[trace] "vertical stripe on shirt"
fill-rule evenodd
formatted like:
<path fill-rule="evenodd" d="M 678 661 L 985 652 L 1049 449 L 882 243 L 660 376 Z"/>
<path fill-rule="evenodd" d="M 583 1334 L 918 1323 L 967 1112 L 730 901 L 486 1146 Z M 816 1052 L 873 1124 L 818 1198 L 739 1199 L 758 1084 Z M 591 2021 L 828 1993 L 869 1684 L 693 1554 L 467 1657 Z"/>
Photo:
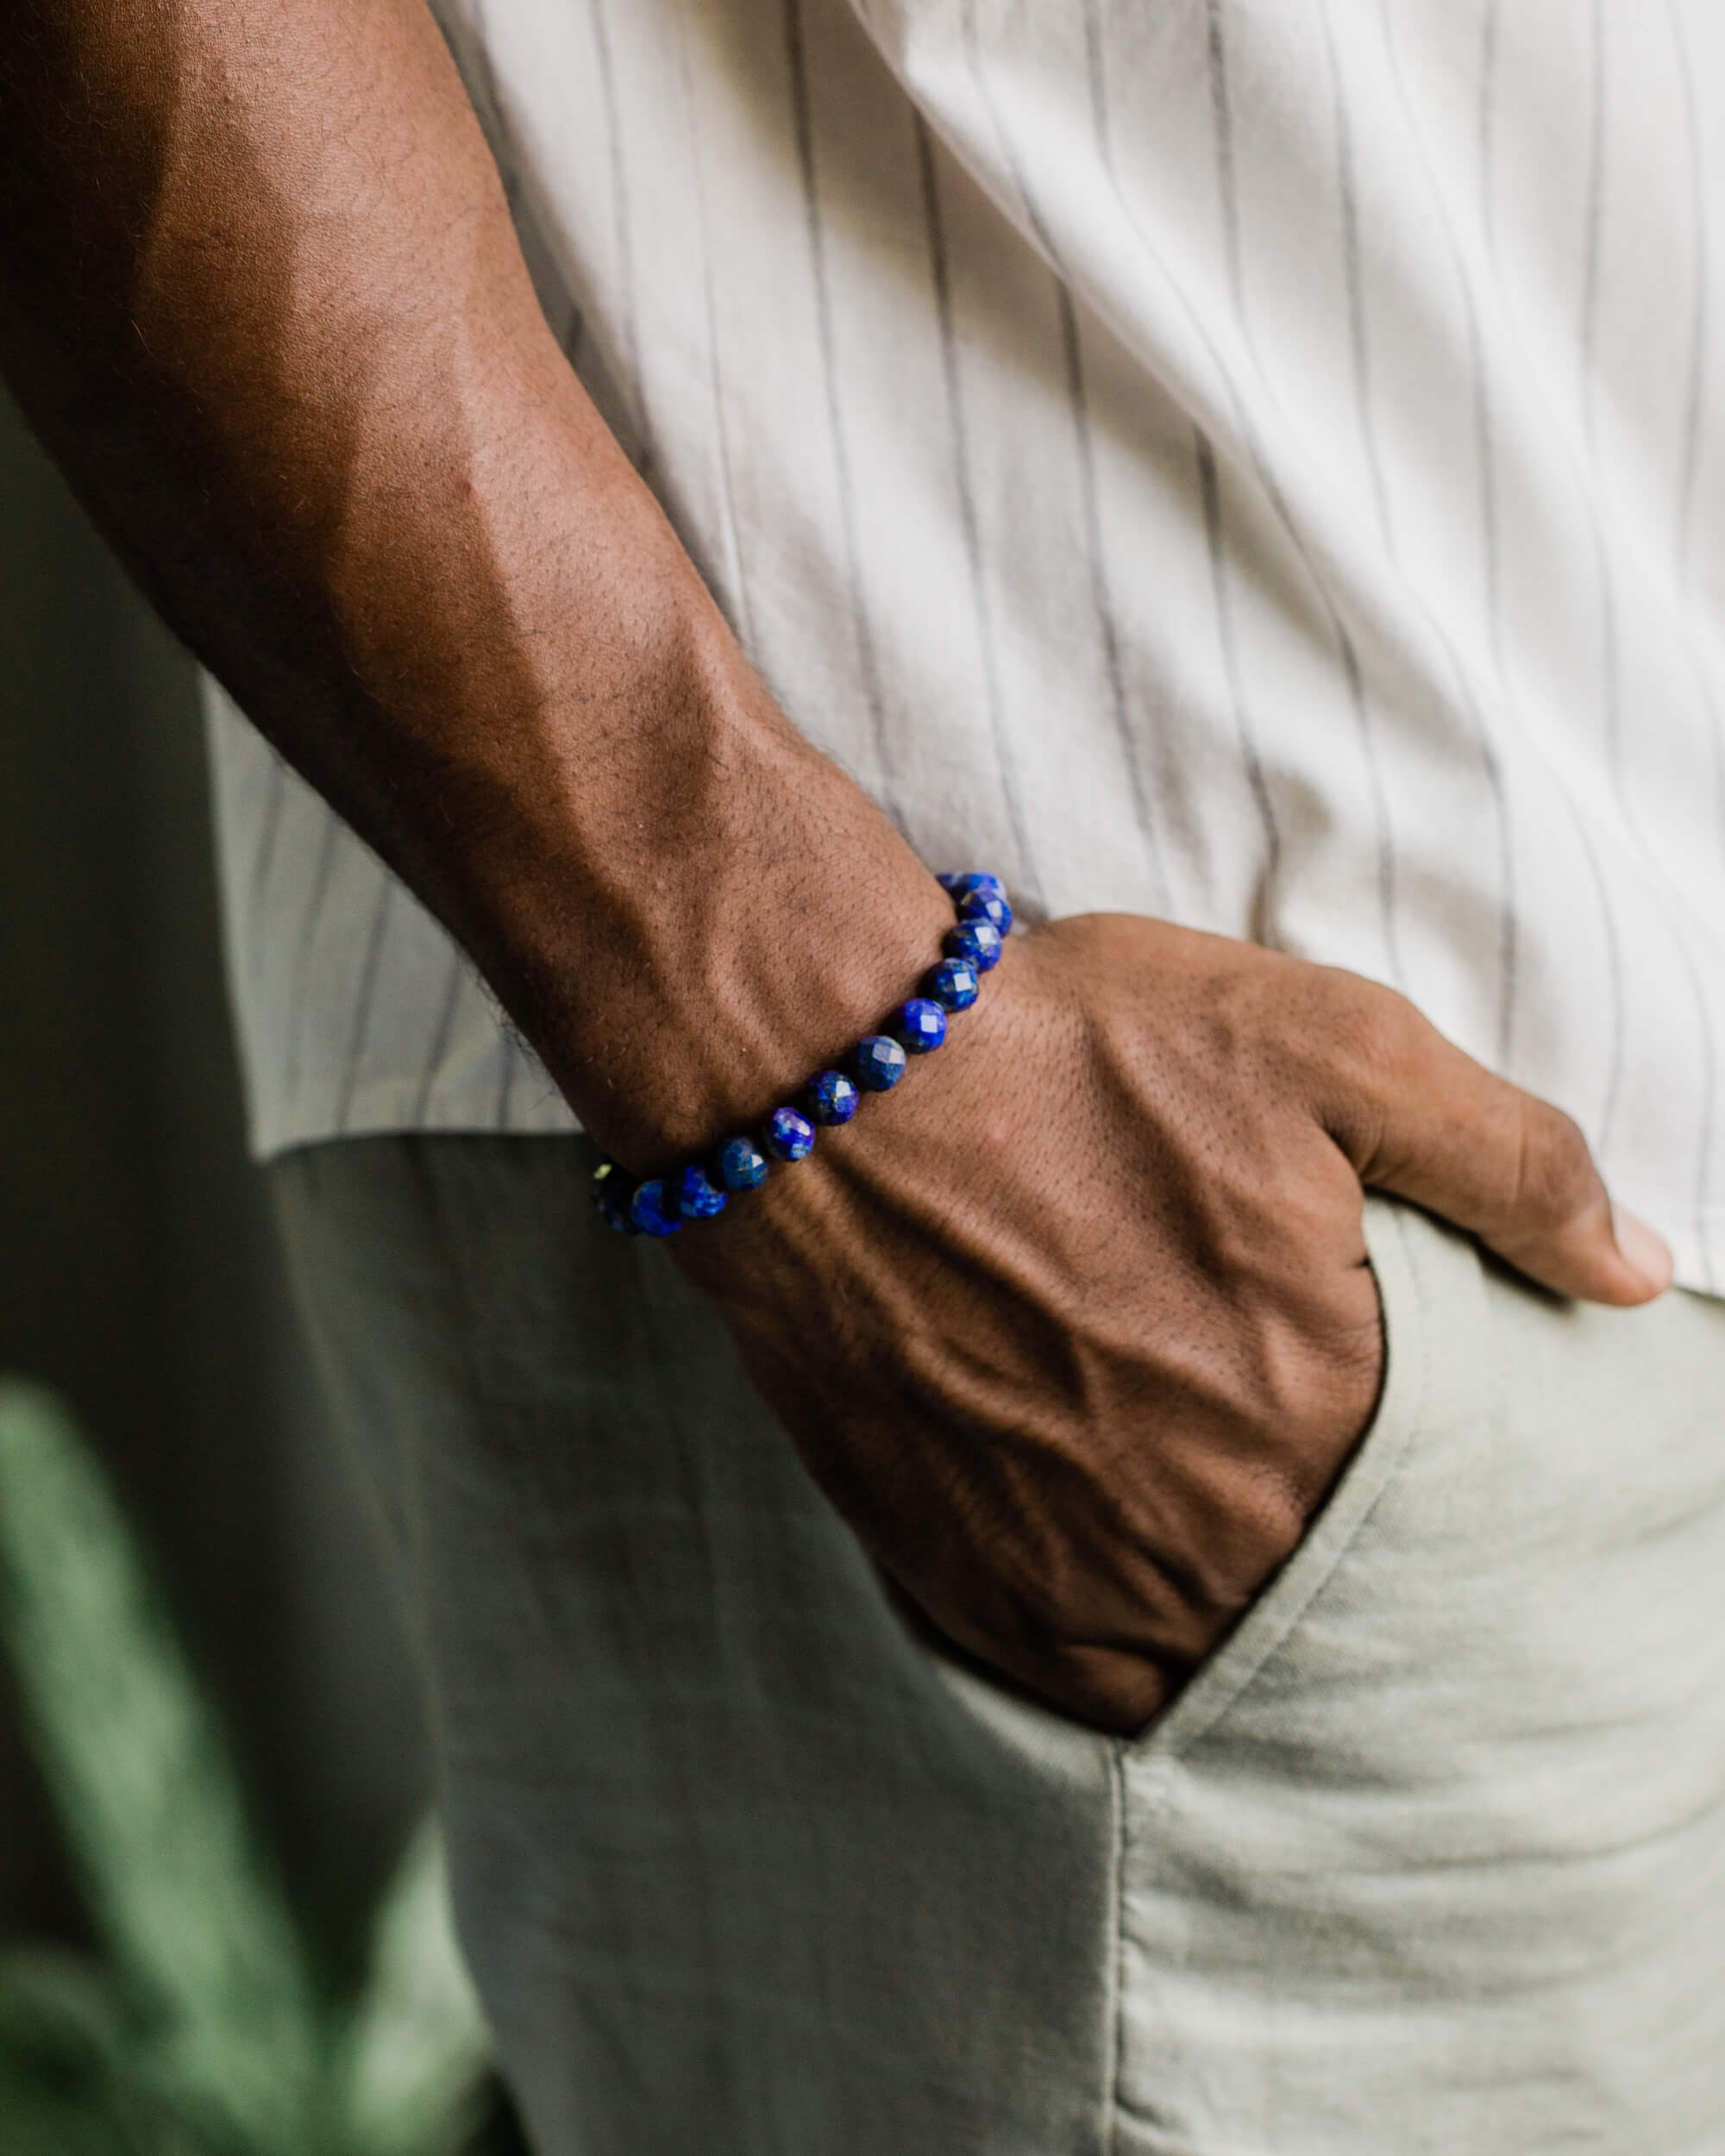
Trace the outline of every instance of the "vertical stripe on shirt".
<path fill-rule="evenodd" d="M 348 1131 L 373 1012 L 392 897 L 398 887 L 378 863 L 377 896 L 367 939 L 359 987 L 354 1010 L 335 1113 L 335 1124 L 337 1132 Z"/>
<path fill-rule="evenodd" d="M 1441 224 L 1460 294 L 1478 478 L 1477 506 L 1489 645 L 1495 661 L 1502 662 L 1501 613 L 1497 559 L 1497 500 L 1490 372 L 1479 323 L 1462 270 L 1459 249 L 1403 72 L 1390 0 L 1380 0 L 1380 22 L 1385 55 L 1401 114 Z M 1477 742 L 1494 810 L 1499 883 L 1496 1066 L 1506 1074 L 1514 1069 L 1518 944 L 1515 862 L 1508 778 L 1501 752 L 1474 680 L 1453 634 L 1414 579 L 1409 580 L 1423 618 L 1443 651 L 1459 703 Z M 1356 400 L 1374 474 L 1382 464 L 1369 399 L 1364 393 Z M 1360 281 L 1357 216 L 1344 228 L 1354 235 L 1346 273 L 1351 296 Z M 1343 101 L 1338 57 L 1333 35 L 1326 40 L 1339 108 Z M 1489 60 L 1482 68 L 1481 106 L 1490 99 L 1494 67 Z M 1350 298 L 1364 352 L 1367 340 L 1364 304 Z M 1491 130 L 1483 116 L 1476 135 L 1481 155 L 1488 158 Z M 1385 520 L 1384 540 L 1394 557 L 1393 530 Z M 1495 55 L 1495 30 L 1485 51 Z M 1489 177 L 1482 172 L 1482 201 Z"/>
<path fill-rule="evenodd" d="M 708 222 L 707 191 L 702 164 L 701 124 L 690 66 L 687 26 L 680 16 L 677 23 L 679 62 L 692 160 L 695 219 L 698 231 L 708 360 L 707 376 L 713 417 L 713 442 L 724 518 L 725 550 L 735 618 L 733 625 L 746 652 L 754 650 L 756 642 L 736 501 L 730 428 L 727 422 L 713 276 L 713 253 Z"/>
<path fill-rule="evenodd" d="M 1164 908 L 1171 902 L 1167 871 L 1157 837 L 1151 806 L 1142 769 L 1142 752 L 1127 708 L 1117 626 L 1103 552 L 1091 419 L 1084 381 L 1079 319 L 1060 257 L 1024 167 L 1012 132 L 1006 124 L 975 34 L 975 0 L 965 0 L 964 30 L 969 69 L 1012 175 L 1021 207 L 1048 262 L 1058 318 L 1091 590 L 1113 726 L 1120 743 L 1136 818 Z"/>
<path fill-rule="evenodd" d="M 922 207 L 939 343 L 956 492 L 973 605 L 976 617 L 984 691 L 994 751 L 995 768 L 1015 849 L 1025 864 L 1036 910 L 1047 910 L 1021 797 L 1013 755 L 1007 738 L 995 639 L 970 469 L 970 458 L 934 141 L 919 113 L 913 122 Z"/>
<path fill-rule="evenodd" d="M 1680 478 L 1675 521 L 1678 587 L 1685 612 L 1692 620 L 1695 599 L 1693 575 L 1695 511 L 1705 419 L 1711 323 L 1708 277 L 1711 238 L 1703 143 L 1693 78 L 1693 59 L 1678 0 L 1667 0 L 1665 8 L 1681 85 L 1686 164 L 1690 187 L 1692 291 L 1690 312 L 1688 373 L 1684 404 Z M 1721 848 L 1725 850 L 1725 725 L 1704 661 L 1697 654 L 1691 658 L 1691 669 L 1713 749 L 1715 793 Z"/>
<path fill-rule="evenodd" d="M 431 1100 L 447 1054 L 467 962 L 461 950 L 452 946 L 448 955 L 443 988 L 439 1000 L 411 1111 L 411 1128 L 425 1126 Z"/>
<path fill-rule="evenodd" d="M 1256 942 L 1273 945 L 1277 940 L 1274 928 L 1274 901 L 1282 856 L 1280 835 L 1242 682 L 1227 566 L 1227 550 L 1219 471 L 1213 447 L 1201 430 L 1195 430 L 1194 444 L 1211 579 L 1217 634 L 1220 645 L 1244 768 L 1264 834 L 1264 862 L 1251 904 L 1251 932 Z"/>
<path fill-rule="evenodd" d="M 634 421 L 644 454 L 651 434 L 640 348 L 634 253 L 625 156 L 605 0 L 588 0 L 597 64 L 597 76 L 605 115 L 619 317 L 624 368 Z"/>
<path fill-rule="evenodd" d="M 857 654 L 860 681 L 872 729 L 875 764 L 887 807 L 893 810 L 892 770 L 878 661 L 862 587 L 849 448 L 837 381 L 831 309 L 804 43 L 801 0 L 784 0 L 784 34 L 793 105 L 794 133 L 805 210 L 805 223 L 831 455 L 837 488 L 846 582 Z"/>
<path fill-rule="evenodd" d="M 1389 980 L 1400 989 L 1408 986 L 1396 923 L 1396 860 L 1394 835 L 1373 726 L 1369 693 L 1355 644 L 1338 605 L 1329 579 L 1319 570 L 1297 522 L 1284 514 L 1283 520 L 1312 580 L 1336 648 L 1373 809 L 1377 830 L 1377 876 L 1381 930 Z M 1270 380 L 1260 354 L 1245 287 L 1232 100 L 1229 88 L 1223 0 L 1207 0 L 1206 13 L 1212 114 L 1215 129 L 1216 179 L 1223 220 L 1230 288 L 1242 342 L 1259 379 L 1268 389 Z"/>
<path fill-rule="evenodd" d="M 1260 941 L 1271 940 L 1270 895 L 1275 886 L 1282 854 L 1281 836 L 1245 693 L 1229 588 L 1230 572 L 1224 509 L 1214 450 L 1201 427 L 1194 424 L 1193 448 L 1217 640 L 1246 783 L 1261 829 L 1265 860 L 1252 904 L 1253 934 Z M 1089 113 L 1094 140 L 1110 191 L 1134 240 L 1180 301 L 1200 336 L 1239 418 L 1245 421 L 1243 403 L 1217 348 L 1173 279 L 1122 185 L 1115 158 L 1107 85 L 1100 0 L 1085 0 L 1085 42 Z"/>
<path fill-rule="evenodd" d="M 1110 705 L 1132 799 L 1133 812 L 1150 858 L 1160 910 L 1169 912 L 1173 902 L 1165 859 L 1158 839 L 1154 810 L 1142 767 L 1142 752 L 1128 706 L 1120 645 L 1102 536 L 1097 477 L 1078 314 L 1068 285 L 1056 278 L 1057 302 L 1073 429 L 1090 586 Z"/>
<path fill-rule="evenodd" d="M 319 801 L 317 805 L 322 821 L 316 857 L 304 902 L 292 967 L 285 1081 L 290 1100 L 298 1092 L 303 1074 L 305 1033 L 312 1018 L 309 991 L 312 949 L 327 900 L 337 841 L 342 827 L 333 812 Z"/>

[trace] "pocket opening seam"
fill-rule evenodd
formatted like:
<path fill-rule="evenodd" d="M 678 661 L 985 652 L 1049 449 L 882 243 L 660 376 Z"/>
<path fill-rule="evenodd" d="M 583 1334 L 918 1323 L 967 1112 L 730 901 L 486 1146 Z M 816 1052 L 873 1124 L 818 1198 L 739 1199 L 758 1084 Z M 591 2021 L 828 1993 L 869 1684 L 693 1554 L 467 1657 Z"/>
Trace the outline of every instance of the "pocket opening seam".
<path fill-rule="evenodd" d="M 1399 1208 L 1388 1214 L 1397 1244 L 1396 1258 L 1408 1295 L 1411 1338 L 1400 1350 L 1390 1338 L 1389 1306 L 1381 1267 L 1372 1259 L 1384 1332 L 1386 1369 L 1377 1407 L 1336 1489 L 1234 1631 L 1169 1710 L 1126 1747 L 1127 1761 L 1171 1768 L 1209 1733 L 1251 1685 L 1330 1582 L 1388 1491 L 1427 1415 L 1432 1365 L 1432 1331 L 1427 1289 L 1408 1247 L 1408 1220 Z M 1171 1780 L 1139 1795 L 1138 1808 L 1148 1824 L 1172 1797 Z M 1400 1353 L 1412 1357 L 1414 1371 L 1404 1394 L 1388 1359 Z"/>

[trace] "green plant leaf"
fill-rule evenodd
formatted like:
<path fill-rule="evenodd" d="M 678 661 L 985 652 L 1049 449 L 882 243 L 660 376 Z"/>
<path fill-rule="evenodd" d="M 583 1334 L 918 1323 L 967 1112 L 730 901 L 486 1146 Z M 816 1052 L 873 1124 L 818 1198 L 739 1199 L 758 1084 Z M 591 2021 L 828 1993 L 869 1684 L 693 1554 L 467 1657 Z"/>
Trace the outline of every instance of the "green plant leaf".
<path fill-rule="evenodd" d="M 454 1934 L 442 1844 L 434 1821 L 426 1820 L 410 1843 L 374 1921 L 371 1961 L 366 1985 L 353 2010 L 337 2071 L 337 2109 L 343 2124 L 342 2145 L 350 2156 L 441 2156 L 462 2146 L 477 2123 L 492 2046 Z"/>
<path fill-rule="evenodd" d="M 127 2135 L 121 2123 L 81 2089 L 66 2089 L 31 2068 L 0 2056 L 0 2156 L 156 2156 Z"/>
<path fill-rule="evenodd" d="M 129 2036 L 128 2018 L 114 1983 L 83 1957 L 58 1948 L 16 1948 L 0 1958 L 0 2049 L 9 2059 L 44 2054 L 79 2061 L 104 2071 L 126 2052 Z"/>
<path fill-rule="evenodd" d="M 210 2140 L 247 2156 L 314 2156 L 323 2140 L 317 2028 L 300 1940 L 252 1832 L 216 1718 L 193 1681 L 163 1605 L 104 1478 L 58 1401 L 38 1388 L 0 1382 L 0 1620 L 35 1756 L 88 1892 L 91 1913 L 126 1984 L 147 2003 L 158 2032 L 152 2077 Z"/>
<path fill-rule="evenodd" d="M 113 1985 L 78 1958 L 54 1951 L 15 1952 L 0 1960 L 0 2156 L 156 2156 L 160 2139 L 148 2134 L 143 2110 L 127 2087 L 128 2029 Z"/>

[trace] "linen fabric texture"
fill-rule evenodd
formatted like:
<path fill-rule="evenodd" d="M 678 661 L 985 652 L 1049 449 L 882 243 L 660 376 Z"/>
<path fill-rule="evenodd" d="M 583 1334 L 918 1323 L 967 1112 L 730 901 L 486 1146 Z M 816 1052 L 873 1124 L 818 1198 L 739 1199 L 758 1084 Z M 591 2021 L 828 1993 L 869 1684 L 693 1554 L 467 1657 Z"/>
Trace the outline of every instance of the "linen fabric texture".
<path fill-rule="evenodd" d="M 1367 1233 L 1387 1325 L 1388 1381 L 1374 1425 L 1302 1547 L 1189 1690 L 1136 1742 L 1115 1742 L 1039 1709 L 942 1653 L 881 1584 L 748 1386 L 723 1332 L 658 1251 L 617 1243 L 581 1204 L 579 1150 L 568 1139 L 398 1136 L 291 1151 L 271 1171 L 297 1280 L 330 1395 L 379 1493 L 436 1706 L 460 1921 L 508 2074 L 549 2156 L 1521 2156 L 1584 2147 L 1603 2156 L 1714 2156 L 1725 2096 L 1725 1303 L 1679 1291 L 1633 1313 L 1564 1304 L 1414 1209 L 1370 1200 Z"/>
<path fill-rule="evenodd" d="M 499 160 L 549 320 L 794 720 L 877 798 L 932 868 L 988 861 L 1028 920 L 1097 907 L 1149 912 L 1352 968 L 1402 988 L 1461 1046 L 1576 1115 L 1614 1188 L 1672 1242 L 1682 1282 L 1717 1290 L 1725 1276 L 1725 432 L 1717 338 L 1725 318 L 1725 12 L 1703 0 L 446 0 L 442 17 Z M 440 930 L 211 691 L 230 958 L 259 1150 L 391 1128 L 560 1130 L 568 1112 Z"/>

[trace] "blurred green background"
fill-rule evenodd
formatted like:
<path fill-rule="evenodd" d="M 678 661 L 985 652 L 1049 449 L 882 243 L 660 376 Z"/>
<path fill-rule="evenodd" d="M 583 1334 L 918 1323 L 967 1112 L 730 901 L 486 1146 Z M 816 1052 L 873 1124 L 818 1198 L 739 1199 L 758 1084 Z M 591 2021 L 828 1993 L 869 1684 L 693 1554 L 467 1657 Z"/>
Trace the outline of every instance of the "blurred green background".
<path fill-rule="evenodd" d="M 275 1258 L 260 1178 L 245 1157 L 238 1086 L 222 984 L 200 728 L 191 663 L 134 593 L 9 404 L 0 402 L 0 1369 L 49 1382 L 70 1401 L 158 1557 L 176 1617 L 229 1721 L 253 1805 L 279 1852 L 296 1912 L 336 1970 L 355 1966 L 370 1906 L 428 1792 L 428 1767 L 415 1684 L 380 1570 L 366 1508 L 322 1421 Z M 0 1689 L 0 1940 L 85 1940 L 87 1930 L 47 1805 L 21 1745 L 14 1699 Z"/>

